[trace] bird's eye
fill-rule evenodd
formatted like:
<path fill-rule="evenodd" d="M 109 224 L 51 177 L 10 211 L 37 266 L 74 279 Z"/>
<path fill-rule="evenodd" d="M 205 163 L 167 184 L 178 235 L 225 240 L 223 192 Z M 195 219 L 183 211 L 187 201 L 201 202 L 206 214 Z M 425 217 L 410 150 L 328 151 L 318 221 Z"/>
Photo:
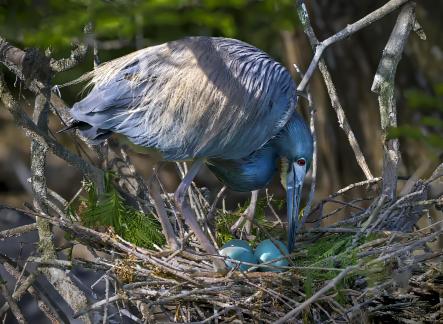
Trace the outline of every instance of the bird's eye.
<path fill-rule="evenodd" d="M 304 166 L 306 163 L 305 159 L 301 158 L 302 159 L 299 159 L 296 161 L 299 166 Z"/>

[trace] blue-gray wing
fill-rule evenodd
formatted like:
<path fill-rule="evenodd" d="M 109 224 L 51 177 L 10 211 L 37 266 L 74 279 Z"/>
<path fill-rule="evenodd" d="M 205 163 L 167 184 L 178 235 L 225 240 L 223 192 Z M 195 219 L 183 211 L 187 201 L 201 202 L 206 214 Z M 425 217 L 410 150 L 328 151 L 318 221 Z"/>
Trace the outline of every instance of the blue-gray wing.
<path fill-rule="evenodd" d="M 135 144 L 158 149 L 167 160 L 184 160 L 202 157 L 210 157 L 236 159 L 246 156 L 262 146 L 286 124 L 296 104 L 295 85 L 286 69 L 263 52 L 252 46 L 237 40 L 222 38 L 192 37 L 144 49 L 101 65 L 89 74 L 93 88 L 83 100 L 75 104 L 71 111 L 74 118 L 87 123 L 96 128 L 122 134 Z"/>

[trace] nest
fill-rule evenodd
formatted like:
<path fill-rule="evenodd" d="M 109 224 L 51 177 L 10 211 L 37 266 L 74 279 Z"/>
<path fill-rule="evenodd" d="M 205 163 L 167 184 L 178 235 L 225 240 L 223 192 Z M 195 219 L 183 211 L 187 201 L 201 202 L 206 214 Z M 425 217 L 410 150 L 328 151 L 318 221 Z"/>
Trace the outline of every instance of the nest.
<path fill-rule="evenodd" d="M 404 217 L 416 220 L 441 203 L 441 199 L 423 199 L 427 186 L 441 175 L 435 172 L 432 177 L 411 188 L 411 192 L 396 201 L 386 202 L 379 190 L 377 179 L 354 184 L 323 200 L 311 212 L 319 221 L 343 211 L 348 217 L 326 227 L 315 226 L 300 233 L 294 252 L 288 256 L 289 266 L 280 268 L 267 263 L 269 270 L 278 270 L 282 272 L 258 271 L 256 266 L 243 273 L 237 267 L 225 273 L 215 272 L 210 258 L 225 258 L 207 255 L 185 226 L 183 230 L 183 247 L 175 252 L 155 245 L 152 249 L 141 248 L 125 240 L 110 228 L 106 231 L 89 228 L 78 223 L 61 219 L 48 218 L 49 222 L 72 234 L 76 240 L 88 246 L 101 256 L 93 260 L 72 260 L 63 264 L 54 260 L 46 263 L 42 258 L 31 258 L 31 261 L 46 265 L 69 268 L 75 265 L 100 271 L 104 274 L 101 280 L 112 280 L 115 288 L 106 292 L 107 297 L 76 313 L 76 317 L 94 313 L 104 317 L 104 310 L 115 306 L 128 312 L 123 314 L 139 322 L 197 322 L 201 323 L 220 322 L 275 322 L 280 323 L 301 321 L 318 323 L 395 322 L 405 323 L 420 322 L 434 323 L 443 320 L 441 299 L 443 295 L 442 250 L 434 245 L 442 236 L 441 220 L 409 232 L 381 229 L 394 223 L 393 218 L 398 217 L 398 226 L 405 227 Z M 362 190 L 366 197 L 373 196 L 368 207 L 364 208 L 358 204 L 368 205 L 367 199 L 345 200 L 346 195 L 354 189 Z M 267 229 L 257 221 L 255 225 L 262 236 L 273 235 L 283 223 L 278 221 Z M 198 213 L 198 199 L 205 196 L 195 186 L 191 195 L 194 199 L 194 210 Z M 342 207 L 326 213 L 327 205 L 339 201 Z M 350 214 L 344 207 L 352 206 L 358 212 Z M 224 217 L 222 211 L 215 211 L 217 217 Z M 220 243 L 214 236 L 214 244 Z M 177 215 L 170 212 L 171 219 Z M 212 208 L 206 206 L 206 212 Z"/>

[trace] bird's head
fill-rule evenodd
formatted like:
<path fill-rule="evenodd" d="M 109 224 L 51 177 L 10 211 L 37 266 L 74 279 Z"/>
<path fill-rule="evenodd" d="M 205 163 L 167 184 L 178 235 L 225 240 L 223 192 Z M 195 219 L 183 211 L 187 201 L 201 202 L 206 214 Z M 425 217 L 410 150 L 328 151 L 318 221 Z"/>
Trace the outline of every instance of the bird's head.
<path fill-rule="evenodd" d="M 288 248 L 291 253 L 294 246 L 295 234 L 299 224 L 299 218 L 300 200 L 305 177 L 311 165 L 313 156 L 313 138 L 307 124 L 296 111 L 285 126 L 273 140 L 279 156 L 282 162 L 281 176 L 282 184 L 286 189 L 287 193 L 288 238 Z"/>

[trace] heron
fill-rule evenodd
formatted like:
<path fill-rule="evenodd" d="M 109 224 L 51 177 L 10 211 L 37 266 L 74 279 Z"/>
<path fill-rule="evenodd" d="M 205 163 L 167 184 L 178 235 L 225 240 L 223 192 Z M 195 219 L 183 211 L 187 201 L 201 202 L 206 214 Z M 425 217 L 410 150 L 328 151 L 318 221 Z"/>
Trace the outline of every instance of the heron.
<path fill-rule="evenodd" d="M 166 161 L 193 161 L 192 165 L 175 192 L 175 203 L 202 246 L 210 254 L 217 254 L 217 251 L 201 229 L 185 199 L 185 193 L 204 163 L 228 187 L 237 191 L 257 191 L 268 184 L 277 170 L 278 161 L 281 161 L 287 194 L 288 236 L 288 247 L 291 252 L 294 246 L 294 235 L 297 229 L 300 200 L 304 179 L 312 161 L 313 143 L 311 132 L 302 117 L 296 111 L 297 93 L 293 79 L 287 69 L 260 49 L 236 39 L 198 36 L 190 37 L 145 48 L 102 64 L 82 77 L 77 81 L 87 81 L 91 89 L 87 96 L 73 105 L 71 110 L 72 120 L 67 128 L 78 128 L 82 135 L 96 145 L 115 133 L 123 135 L 133 144 L 154 150 Z"/>

